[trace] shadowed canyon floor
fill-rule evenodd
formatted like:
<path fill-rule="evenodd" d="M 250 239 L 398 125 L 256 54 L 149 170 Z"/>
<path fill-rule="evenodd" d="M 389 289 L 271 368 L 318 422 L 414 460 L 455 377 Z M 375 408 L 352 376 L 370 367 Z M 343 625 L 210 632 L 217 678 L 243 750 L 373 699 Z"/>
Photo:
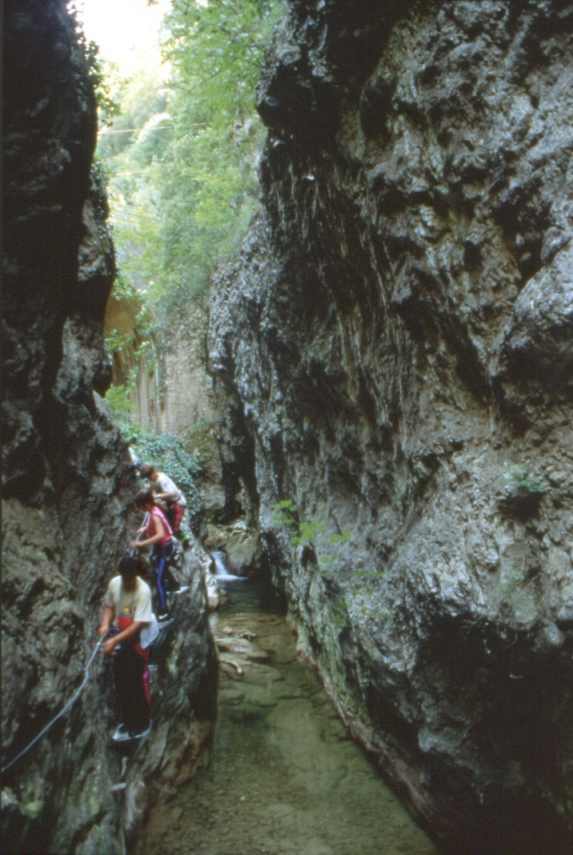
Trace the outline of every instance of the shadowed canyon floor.
<path fill-rule="evenodd" d="M 230 585 L 230 602 L 212 619 L 222 657 L 219 720 L 210 765 L 198 772 L 193 781 L 153 813 L 135 851 L 136 855 L 195 853 L 199 855 L 396 855 L 435 855 L 437 850 L 378 776 L 361 749 L 349 739 L 314 673 L 297 658 L 291 631 L 282 616 L 260 609 L 256 589 L 244 582 Z"/>

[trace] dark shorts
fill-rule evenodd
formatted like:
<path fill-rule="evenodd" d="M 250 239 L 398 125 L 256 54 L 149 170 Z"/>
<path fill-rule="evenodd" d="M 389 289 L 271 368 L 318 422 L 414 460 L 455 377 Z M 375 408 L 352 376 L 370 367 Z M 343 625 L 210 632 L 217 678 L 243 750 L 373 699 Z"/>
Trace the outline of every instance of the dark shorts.
<path fill-rule="evenodd" d="M 128 729 L 136 732 L 145 729 L 149 723 L 151 701 L 149 671 L 148 667 L 149 651 L 142 649 L 138 637 L 119 643 L 114 650 L 112 657 L 113 675 L 118 715 L 119 719 Z M 131 619 L 120 616 L 117 620 L 116 625 L 111 628 L 108 637 L 115 635 L 131 623 Z"/>

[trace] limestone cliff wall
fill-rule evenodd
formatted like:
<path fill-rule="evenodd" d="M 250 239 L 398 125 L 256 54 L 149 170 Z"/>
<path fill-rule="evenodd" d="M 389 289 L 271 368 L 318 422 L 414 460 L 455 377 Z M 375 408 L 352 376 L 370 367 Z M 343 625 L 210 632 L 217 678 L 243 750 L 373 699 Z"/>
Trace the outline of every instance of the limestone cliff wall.
<path fill-rule="evenodd" d="M 184 323 L 174 327 L 167 335 L 164 344 L 166 348 L 163 367 L 164 405 L 161 429 L 169 433 L 182 436 L 195 426 L 213 421 L 213 410 L 211 396 L 211 383 L 206 371 L 207 354 L 206 345 L 208 318 L 207 307 L 198 301 L 188 307 Z"/>
<path fill-rule="evenodd" d="M 164 432 L 183 437 L 195 426 L 204 426 L 214 419 L 210 380 L 206 370 L 207 357 L 206 344 L 208 317 L 207 307 L 199 301 L 192 302 L 186 309 L 185 318 L 161 335 L 155 336 L 151 347 L 140 353 L 144 341 L 138 329 L 138 316 L 142 304 L 112 294 L 106 306 L 105 333 L 120 334 L 130 340 L 131 345 L 114 354 L 113 383 L 120 385 L 131 382 L 131 374 L 135 371 L 136 377 L 132 392 L 133 416 L 138 424 L 151 431 Z"/>
<path fill-rule="evenodd" d="M 105 225 L 105 199 L 91 167 L 96 125 L 94 97 L 64 0 L 15 0 L 6 4 L 4 19 L 4 230 L 2 602 L 2 853 L 124 853 L 126 836 L 137 824 L 137 810 L 126 819 L 120 798 L 110 790 L 120 776 L 120 757 L 109 748 L 113 716 L 100 654 L 92 666 L 93 678 L 70 711 L 16 764 L 13 760 L 69 700 L 82 681 L 84 667 L 95 644 L 101 598 L 135 521 L 126 513 L 137 485 L 128 469 L 129 455 L 99 396 L 109 384 L 110 366 L 103 350 L 102 321 L 114 271 L 112 246 Z M 203 582 L 193 581 L 193 598 L 179 620 L 185 632 L 165 641 L 164 663 L 157 673 L 157 733 L 130 763 L 128 781 L 139 783 L 139 811 L 154 795 L 144 784 L 152 774 L 155 786 L 173 778 L 175 767 L 192 756 L 197 746 L 191 720 L 210 716 L 205 676 L 212 668 L 213 650 L 206 624 Z"/>
<path fill-rule="evenodd" d="M 380 3 L 292 0 L 261 83 L 259 110 L 269 129 L 261 170 L 264 210 L 235 265 L 221 274 L 211 308 L 210 360 L 220 399 L 226 410 L 223 455 L 229 486 L 246 489 L 260 532 L 261 558 L 289 603 L 304 651 L 315 661 L 342 714 L 447 851 L 458 853 L 569 853 L 573 826 L 573 489 L 572 416 L 573 318 L 572 235 L 573 3 L 555 0 Z"/>

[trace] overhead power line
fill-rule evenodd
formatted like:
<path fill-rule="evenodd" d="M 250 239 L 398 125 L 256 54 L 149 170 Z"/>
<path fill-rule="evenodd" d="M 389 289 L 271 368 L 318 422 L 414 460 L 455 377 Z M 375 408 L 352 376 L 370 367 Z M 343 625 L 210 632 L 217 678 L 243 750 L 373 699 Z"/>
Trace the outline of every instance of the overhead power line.
<path fill-rule="evenodd" d="M 103 128 L 99 131 L 101 135 L 121 134 L 145 131 L 146 133 L 151 132 L 162 130 L 166 130 L 171 129 L 174 125 L 157 125 L 159 126 L 148 128 L 138 128 L 116 129 L 111 129 Z"/>
<path fill-rule="evenodd" d="M 104 127 L 99 130 L 100 135 L 104 135 L 131 133 L 145 131 L 146 133 L 161 130 L 167 130 L 176 126 L 172 123 L 167 123 L 163 122 L 152 127 L 148 127 L 117 129 Z M 201 123 L 197 123 L 187 126 L 187 130 L 201 130 L 208 127 L 208 123 L 203 122 Z"/>

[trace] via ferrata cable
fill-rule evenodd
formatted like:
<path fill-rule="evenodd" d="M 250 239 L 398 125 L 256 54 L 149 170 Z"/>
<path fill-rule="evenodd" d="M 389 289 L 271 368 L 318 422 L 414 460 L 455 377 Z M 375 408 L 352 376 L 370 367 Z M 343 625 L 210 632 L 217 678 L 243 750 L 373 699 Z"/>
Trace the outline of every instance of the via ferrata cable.
<path fill-rule="evenodd" d="M 84 669 L 84 677 L 82 682 L 62 709 L 54 718 L 50 720 L 34 738 L 4 767 L 0 771 L 2 775 L 6 772 L 32 748 L 52 727 L 58 720 L 64 716 L 77 700 L 90 678 L 89 670 L 96 655 L 102 644 L 102 640 L 100 639 L 92 652 Z"/>

